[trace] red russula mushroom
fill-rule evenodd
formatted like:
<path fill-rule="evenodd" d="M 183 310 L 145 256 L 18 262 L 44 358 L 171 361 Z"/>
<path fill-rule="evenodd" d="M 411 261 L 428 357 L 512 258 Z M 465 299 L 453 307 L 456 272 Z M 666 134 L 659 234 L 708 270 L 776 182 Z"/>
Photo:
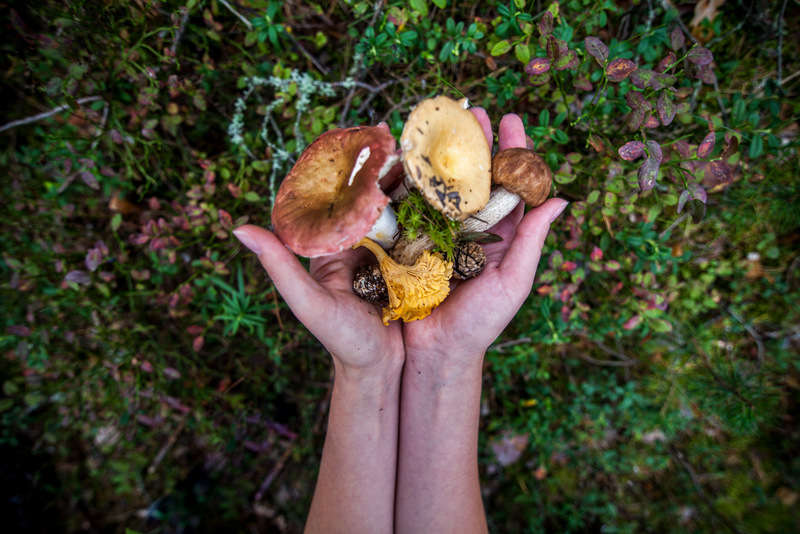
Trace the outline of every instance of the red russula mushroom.
<path fill-rule="evenodd" d="M 380 127 L 357 127 L 328 131 L 315 140 L 301 155 L 280 186 L 272 212 L 272 222 L 276 236 L 295 253 L 307 257 L 315 257 L 339 252 L 356 244 L 366 235 L 387 207 L 389 199 L 380 188 L 379 181 L 399 160 L 396 150 L 396 141 L 388 130 Z"/>

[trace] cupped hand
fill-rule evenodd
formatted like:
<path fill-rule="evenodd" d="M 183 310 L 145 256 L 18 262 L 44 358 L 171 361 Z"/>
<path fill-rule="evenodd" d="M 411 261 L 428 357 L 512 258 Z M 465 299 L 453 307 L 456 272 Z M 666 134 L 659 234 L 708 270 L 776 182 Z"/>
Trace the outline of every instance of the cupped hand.
<path fill-rule="evenodd" d="M 444 362 L 463 363 L 481 362 L 486 349 L 500 334 L 513 318 L 531 291 L 542 248 L 551 223 L 567 205 L 566 201 L 553 198 L 523 216 L 524 205 L 520 202 L 513 212 L 489 231 L 502 237 L 502 241 L 484 245 L 488 261 L 484 270 L 478 277 L 462 282 L 451 281 L 451 294 L 425 319 L 406 323 L 403 328 L 407 359 L 428 355 Z M 506 115 L 501 121 L 499 128 L 499 149 L 526 147 L 526 137 L 522 122 L 517 115 Z M 473 107 L 473 112 L 481 125 L 491 146 L 492 142 L 491 124 L 485 110 Z"/>
<path fill-rule="evenodd" d="M 356 296 L 352 290 L 355 268 L 369 259 L 369 252 L 363 249 L 351 250 L 311 259 L 309 272 L 305 269 L 296 256 L 271 232 L 253 225 L 244 225 L 233 232 L 241 242 L 255 253 L 284 300 L 295 315 L 326 348 L 340 366 L 336 369 L 359 374 L 381 373 L 394 364 L 403 364 L 404 352 L 401 325 L 396 322 L 384 327 L 379 310 Z"/>

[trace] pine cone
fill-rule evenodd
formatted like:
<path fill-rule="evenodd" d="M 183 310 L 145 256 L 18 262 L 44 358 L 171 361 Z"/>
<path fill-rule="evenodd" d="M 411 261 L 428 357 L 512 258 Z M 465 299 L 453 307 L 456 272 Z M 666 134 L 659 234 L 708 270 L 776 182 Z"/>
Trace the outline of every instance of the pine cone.
<path fill-rule="evenodd" d="M 369 302 L 382 306 L 387 306 L 389 303 L 389 299 L 387 287 L 378 265 L 374 264 L 372 265 L 361 265 L 356 270 L 353 284 L 354 292 L 361 298 Z"/>
<path fill-rule="evenodd" d="M 481 273 L 486 264 L 486 255 L 482 246 L 475 242 L 467 242 L 459 245 L 454 252 L 453 261 L 453 277 L 462 280 L 466 280 L 474 277 Z"/>

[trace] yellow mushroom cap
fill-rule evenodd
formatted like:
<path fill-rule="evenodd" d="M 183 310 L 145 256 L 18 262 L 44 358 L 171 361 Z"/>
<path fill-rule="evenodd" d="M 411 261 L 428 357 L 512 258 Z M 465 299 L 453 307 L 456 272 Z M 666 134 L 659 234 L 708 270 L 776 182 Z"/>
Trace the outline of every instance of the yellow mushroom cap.
<path fill-rule="evenodd" d="M 412 111 L 404 127 L 401 139 L 403 165 L 407 176 L 424 195 L 427 201 L 445 215 L 453 219 L 462 220 L 481 209 L 489 199 L 491 184 L 491 152 L 482 128 L 474 115 L 455 101 L 445 96 L 423 100 Z"/>
<path fill-rule="evenodd" d="M 371 251 L 378 260 L 378 264 L 386 284 L 389 296 L 389 306 L 383 308 L 382 322 L 387 326 L 391 320 L 401 319 L 405 322 L 426 318 L 449 294 L 449 280 L 452 274 L 453 262 L 446 262 L 440 254 L 425 251 L 413 266 L 402 265 L 392 260 L 378 244 L 367 238 L 363 238 L 355 247 L 363 246 Z"/>

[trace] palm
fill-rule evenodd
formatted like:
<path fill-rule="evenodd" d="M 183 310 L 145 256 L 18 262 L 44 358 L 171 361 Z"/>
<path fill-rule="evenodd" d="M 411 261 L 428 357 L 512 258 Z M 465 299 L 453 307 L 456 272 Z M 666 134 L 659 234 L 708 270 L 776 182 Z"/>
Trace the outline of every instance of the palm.
<path fill-rule="evenodd" d="M 452 352 L 453 347 L 462 347 L 472 354 L 476 349 L 481 353 L 501 332 L 511 319 L 529 292 L 536 264 L 528 266 L 528 276 L 509 276 L 517 272 L 511 267 L 516 267 L 503 262 L 515 236 L 515 230 L 520 219 L 522 206 L 519 207 L 491 231 L 502 237 L 503 241 L 486 245 L 487 264 L 480 276 L 466 282 L 451 282 L 451 293 L 439 307 L 425 320 L 408 323 L 404 327 L 404 335 L 407 351 L 421 350 L 435 346 L 446 352 Z"/>
<path fill-rule="evenodd" d="M 399 323 L 394 322 L 384 327 L 380 312 L 372 305 L 362 300 L 353 293 L 352 283 L 355 267 L 360 263 L 367 263 L 363 251 L 350 250 L 335 255 L 312 259 L 310 273 L 320 287 L 320 300 L 315 308 L 327 309 L 325 320 L 304 321 L 315 336 L 322 341 L 330 352 L 338 356 L 347 358 L 346 363 L 353 366 L 366 367 L 378 362 L 383 358 L 403 351 L 402 329 Z"/>

